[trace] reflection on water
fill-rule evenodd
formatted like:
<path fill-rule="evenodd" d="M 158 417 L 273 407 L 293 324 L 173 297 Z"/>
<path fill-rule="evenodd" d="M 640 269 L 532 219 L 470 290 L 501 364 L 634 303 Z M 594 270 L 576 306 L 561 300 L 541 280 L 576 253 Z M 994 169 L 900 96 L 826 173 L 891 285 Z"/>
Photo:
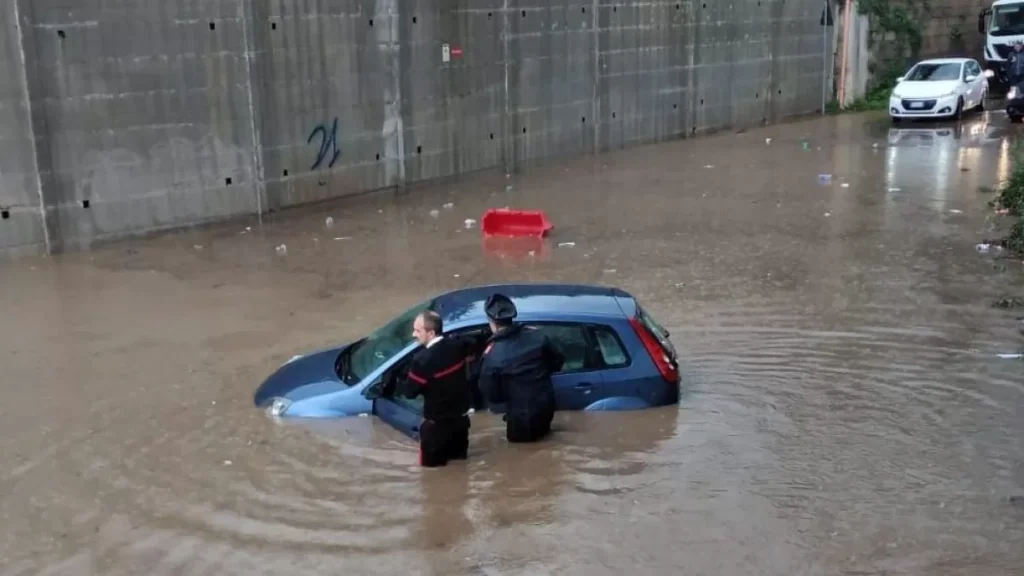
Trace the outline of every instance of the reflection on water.
<path fill-rule="evenodd" d="M 230 575 L 334 573 L 528 574 L 1019 574 L 1024 557 L 1024 515 L 1008 496 L 1024 494 L 1024 393 L 1019 364 L 992 358 L 1020 343 L 1013 317 L 987 305 L 1023 275 L 1009 263 L 997 271 L 971 247 L 991 224 L 980 187 L 1006 173 L 1013 130 L 997 115 L 956 124 L 890 127 L 882 118 L 844 115 L 755 131 L 652 146 L 537 169 L 509 184 L 503 175 L 485 174 L 399 198 L 380 194 L 277 216 L 276 222 L 242 235 L 236 225 L 113 246 L 95 253 L 7 263 L 0 270 L 0 305 L 5 313 L 0 345 L 6 411 L 0 425 L 1 574 Z M 509 446 L 499 416 L 474 414 L 470 461 L 438 470 L 420 470 L 413 443 L 374 418 L 276 423 L 250 405 L 255 385 L 290 356 L 356 338 L 434 293 L 467 285 L 513 281 L 566 281 L 618 285 L 634 293 L 670 332 L 683 360 L 684 392 L 680 406 L 641 412 L 558 414 L 553 437 L 534 446 Z M 541 249 L 484 245 L 463 220 L 504 205 L 545 210 L 557 227 Z M 329 235 L 322 227 L 326 214 L 338 222 Z"/>

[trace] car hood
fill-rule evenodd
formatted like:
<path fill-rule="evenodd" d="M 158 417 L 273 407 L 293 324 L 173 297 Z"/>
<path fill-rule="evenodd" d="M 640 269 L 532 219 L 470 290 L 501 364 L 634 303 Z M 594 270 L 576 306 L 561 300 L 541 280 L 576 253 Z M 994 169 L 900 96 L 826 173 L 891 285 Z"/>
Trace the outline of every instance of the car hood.
<path fill-rule="evenodd" d="M 287 398 L 293 401 L 307 397 L 345 389 L 349 386 L 342 382 L 336 373 L 336 362 L 340 354 L 351 345 L 322 350 L 303 356 L 298 356 L 287 362 L 271 375 L 259 386 L 254 395 L 254 404 L 258 407 L 264 407 L 272 402 L 275 397 Z"/>
<path fill-rule="evenodd" d="M 952 80 L 950 81 L 905 81 L 898 84 L 893 91 L 894 96 L 901 98 L 933 98 L 947 95 L 957 89 L 958 81 Z"/>

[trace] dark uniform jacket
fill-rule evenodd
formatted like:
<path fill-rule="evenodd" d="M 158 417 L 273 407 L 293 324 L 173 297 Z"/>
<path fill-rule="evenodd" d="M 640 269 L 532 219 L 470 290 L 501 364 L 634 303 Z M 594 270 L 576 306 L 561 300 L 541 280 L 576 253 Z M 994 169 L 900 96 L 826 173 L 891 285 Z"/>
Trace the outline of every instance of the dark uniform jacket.
<path fill-rule="evenodd" d="M 1024 81 L 1024 51 L 1019 52 L 1012 50 L 1007 59 L 1007 74 L 1009 78 L 1014 85 Z"/>
<path fill-rule="evenodd" d="M 432 420 L 461 417 L 467 413 L 471 406 L 473 396 L 470 384 L 467 380 L 467 358 L 471 352 L 468 341 L 456 338 L 444 338 L 416 353 L 411 363 L 404 385 L 404 395 L 409 398 L 414 398 L 422 394 L 424 398 L 423 417 L 428 420 Z"/>
<path fill-rule="evenodd" d="M 555 401 L 551 375 L 561 369 L 565 358 L 546 337 L 537 331 L 515 325 L 493 335 L 484 354 L 479 371 L 479 385 L 488 402 L 494 404 L 507 403 L 507 418 L 528 419 L 545 411 L 554 410 Z"/>

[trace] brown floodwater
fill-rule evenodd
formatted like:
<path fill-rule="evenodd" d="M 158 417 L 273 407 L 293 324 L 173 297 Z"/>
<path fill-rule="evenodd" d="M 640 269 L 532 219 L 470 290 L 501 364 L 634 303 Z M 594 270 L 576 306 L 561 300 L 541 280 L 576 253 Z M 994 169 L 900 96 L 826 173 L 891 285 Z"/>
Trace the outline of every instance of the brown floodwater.
<path fill-rule="evenodd" d="M 952 125 L 922 125 L 894 131 L 881 117 L 842 116 L 671 143 L 551 164 L 517 175 L 481 174 L 400 194 L 381 193 L 275 215 L 262 225 L 246 222 L 103 246 L 91 252 L 0 263 L 2 405 L 0 436 L 0 575 L 525 574 L 674 574 L 703 575 L 1020 574 L 1024 565 L 1024 499 L 1024 445 L 1024 364 L 995 357 L 1022 347 L 1015 312 L 992 308 L 994 299 L 1022 293 L 1024 263 L 974 249 L 1003 226 L 979 188 L 1006 176 L 1016 132 L 1000 114 Z M 498 417 L 474 415 L 470 461 L 430 472 L 418 468 L 414 443 L 373 418 L 275 423 L 251 404 L 259 381 L 292 355 L 354 338 L 434 293 L 472 284 L 540 280 L 612 284 L 634 293 L 670 331 L 683 356 L 685 392 L 678 407 L 630 413 L 559 413 L 552 439 L 534 446 L 508 446 Z M 545 209 L 557 227 L 545 246 L 516 254 L 486 252 L 465 219 L 504 205 Z"/>

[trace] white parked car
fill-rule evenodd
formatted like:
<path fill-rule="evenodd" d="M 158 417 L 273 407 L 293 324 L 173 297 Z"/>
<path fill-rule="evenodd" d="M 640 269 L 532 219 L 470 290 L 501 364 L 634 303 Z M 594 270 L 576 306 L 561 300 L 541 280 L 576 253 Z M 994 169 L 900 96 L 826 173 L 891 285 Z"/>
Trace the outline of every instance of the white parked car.
<path fill-rule="evenodd" d="M 924 60 L 912 67 L 905 76 L 898 78 L 889 100 L 889 112 L 894 124 L 905 118 L 960 118 L 966 110 L 983 110 L 988 93 L 988 78 L 976 60 L 965 58 Z"/>

